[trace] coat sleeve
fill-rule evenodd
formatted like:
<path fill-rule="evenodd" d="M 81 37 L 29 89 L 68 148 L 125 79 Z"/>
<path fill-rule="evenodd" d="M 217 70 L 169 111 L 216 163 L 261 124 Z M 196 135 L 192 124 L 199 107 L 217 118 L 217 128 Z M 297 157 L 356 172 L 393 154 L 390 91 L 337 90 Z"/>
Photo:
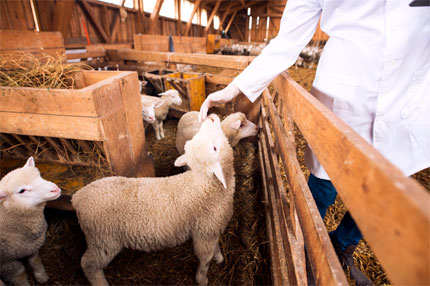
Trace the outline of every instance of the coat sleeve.
<path fill-rule="evenodd" d="M 281 19 L 280 28 L 277 37 L 273 39 L 242 73 L 235 78 L 233 82 L 249 99 L 253 103 L 257 98 L 276 76 L 288 68 L 293 65 L 301 51 L 310 40 L 315 32 L 322 9 L 319 0 L 288 0 Z"/>

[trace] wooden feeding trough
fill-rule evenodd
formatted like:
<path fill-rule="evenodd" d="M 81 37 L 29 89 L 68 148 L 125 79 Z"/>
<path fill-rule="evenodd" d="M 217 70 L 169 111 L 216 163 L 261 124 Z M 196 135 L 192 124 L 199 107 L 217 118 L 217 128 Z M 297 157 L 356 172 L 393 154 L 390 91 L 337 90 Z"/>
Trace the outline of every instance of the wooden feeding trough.
<path fill-rule="evenodd" d="M 164 82 L 165 90 L 174 89 L 178 90 L 179 93 L 182 100 L 182 104 L 176 109 L 183 112 L 192 111 L 190 110 L 198 111 L 200 108 L 206 97 L 205 90 L 205 77 L 203 74 L 193 73 L 178 72 L 174 73 L 168 74 L 164 77 Z"/>
<path fill-rule="evenodd" d="M 100 152 L 104 162 L 108 168 L 118 175 L 127 176 L 154 176 L 154 171 L 151 157 L 147 153 L 144 130 L 141 115 L 141 107 L 137 75 L 135 72 L 107 72 L 83 71 L 75 74 L 75 89 L 49 89 L 17 87 L 0 87 L 0 126 L 2 150 L 7 148 L 8 152 L 2 152 L 2 156 L 23 158 L 35 154 L 43 160 L 82 165 L 93 165 L 101 163 L 86 160 L 81 156 L 80 149 L 90 152 Z"/>
<path fill-rule="evenodd" d="M 145 80 L 149 83 L 156 93 L 160 93 L 170 89 L 174 89 L 178 91 L 183 103 L 179 106 L 173 106 L 172 108 L 181 112 L 187 112 L 193 110 L 199 110 L 201 105 L 206 98 L 205 87 L 205 74 L 189 72 L 177 72 L 170 70 L 162 69 L 160 70 L 156 70 L 144 73 Z"/>

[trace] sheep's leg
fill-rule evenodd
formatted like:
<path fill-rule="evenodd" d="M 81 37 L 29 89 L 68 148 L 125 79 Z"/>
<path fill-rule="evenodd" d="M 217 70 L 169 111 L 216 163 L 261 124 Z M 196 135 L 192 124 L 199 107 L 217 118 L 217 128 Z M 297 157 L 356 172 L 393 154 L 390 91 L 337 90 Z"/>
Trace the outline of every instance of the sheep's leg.
<path fill-rule="evenodd" d="M 208 270 L 209 264 L 214 255 L 215 250 L 218 242 L 218 238 L 211 240 L 196 239 L 194 242 L 194 249 L 196 254 L 199 259 L 200 263 L 196 275 L 196 280 L 200 286 L 204 286 L 208 284 L 207 274 Z"/>
<path fill-rule="evenodd" d="M 92 286 L 104 286 L 109 285 L 105 277 L 103 272 L 103 268 L 107 266 L 114 257 L 118 254 L 120 250 L 106 249 L 99 249 L 90 245 L 82 257 L 81 261 L 81 265 L 86 276 L 88 280 Z"/>
<path fill-rule="evenodd" d="M 152 123 L 151 123 L 155 132 L 156 138 L 158 140 L 160 140 L 161 139 L 160 134 L 159 128 L 159 124 L 158 120 L 156 120 Z"/>
<path fill-rule="evenodd" d="M 23 264 L 19 261 L 18 262 L 17 260 L 12 262 L 1 265 L 0 266 L 0 272 L 2 275 L 2 277 L 6 283 L 9 283 L 15 285 L 26 285 L 24 286 L 30 285 L 25 272 L 25 268 Z"/>
<path fill-rule="evenodd" d="M 163 121 L 160 121 L 159 124 L 159 126 L 161 138 L 164 138 L 165 137 L 164 132 L 163 125 Z"/>
<path fill-rule="evenodd" d="M 217 241 L 214 253 L 213 258 L 215 262 L 215 263 L 219 264 L 223 262 L 224 260 L 224 258 L 221 252 L 219 245 L 219 244 Z"/>
<path fill-rule="evenodd" d="M 49 279 L 49 276 L 48 276 L 40 258 L 38 250 L 37 252 L 28 258 L 28 261 L 33 270 L 34 275 L 37 281 L 38 282 L 42 284 L 47 283 Z"/>

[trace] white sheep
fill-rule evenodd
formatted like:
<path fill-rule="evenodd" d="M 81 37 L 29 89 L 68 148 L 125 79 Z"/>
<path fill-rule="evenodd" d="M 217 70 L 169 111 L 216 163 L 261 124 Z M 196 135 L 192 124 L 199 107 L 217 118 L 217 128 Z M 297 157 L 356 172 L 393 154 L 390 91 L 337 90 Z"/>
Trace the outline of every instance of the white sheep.
<path fill-rule="evenodd" d="M 142 103 L 142 115 L 144 120 L 152 125 L 154 129 L 156 135 L 156 139 L 159 140 L 165 137 L 164 132 L 163 126 L 163 122 L 166 118 L 169 110 L 172 105 L 181 105 L 182 101 L 177 90 L 172 89 L 160 94 L 161 98 L 152 96 L 141 95 Z"/>
<path fill-rule="evenodd" d="M 86 237 L 88 247 L 81 260 L 81 265 L 87 278 L 92 285 L 108 285 L 102 270 L 124 248 L 149 251 L 176 246 L 192 238 L 195 252 L 200 261 L 195 280 L 201 285 L 208 285 L 207 272 L 211 259 L 220 264 L 224 260 L 218 244 L 219 237 L 226 227 L 233 213 L 233 199 L 235 184 L 232 149 L 222 131 L 219 118 L 211 114 L 203 123 L 199 132 L 185 146 L 185 154 L 177 158 L 174 166 L 190 166 L 191 170 L 174 176 L 161 178 L 141 178 L 107 177 L 91 183 L 74 194 L 71 201 L 76 211 L 80 225 Z"/>
<path fill-rule="evenodd" d="M 34 160 L 31 156 L 27 161 L 24 167 L 16 169 L 10 172 L 3 177 L 0 182 L 0 281 L 4 281 L 16 285 L 29 285 L 25 271 L 24 265 L 21 260 L 26 259 L 32 268 L 37 282 L 42 283 L 46 283 L 49 279 L 44 267 L 39 256 L 39 250 L 45 241 L 47 226 L 43 213 L 46 201 L 55 200 L 60 196 L 61 190 L 53 183 L 42 179 L 39 171 L 35 166 Z"/>
<path fill-rule="evenodd" d="M 236 146 L 241 139 L 251 136 L 255 136 L 258 132 L 258 128 L 255 124 L 248 120 L 244 114 L 240 112 L 236 112 L 228 116 L 222 121 L 221 126 L 224 133 L 227 137 L 232 147 Z M 185 143 L 193 137 L 197 133 L 199 129 L 201 124 L 198 119 L 198 111 L 192 111 L 184 114 L 180 119 L 178 123 L 176 137 L 176 146 L 179 154 L 184 154 L 184 149 Z"/>

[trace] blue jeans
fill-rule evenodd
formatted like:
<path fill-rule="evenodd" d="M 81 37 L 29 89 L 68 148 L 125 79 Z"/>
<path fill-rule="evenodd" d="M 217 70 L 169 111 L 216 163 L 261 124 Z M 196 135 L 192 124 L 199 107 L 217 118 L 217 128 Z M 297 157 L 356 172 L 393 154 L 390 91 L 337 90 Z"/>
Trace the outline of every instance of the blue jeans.
<path fill-rule="evenodd" d="M 337 195 L 337 192 L 330 180 L 320 179 L 311 174 L 309 176 L 308 185 L 310 189 L 322 218 L 324 219 L 325 214 L 328 207 L 334 203 Z M 331 233 L 336 239 L 339 243 L 343 252 L 349 245 L 357 245 L 362 237 L 361 233 L 350 214 L 348 210 L 344 216 L 342 220 L 336 230 Z"/>

